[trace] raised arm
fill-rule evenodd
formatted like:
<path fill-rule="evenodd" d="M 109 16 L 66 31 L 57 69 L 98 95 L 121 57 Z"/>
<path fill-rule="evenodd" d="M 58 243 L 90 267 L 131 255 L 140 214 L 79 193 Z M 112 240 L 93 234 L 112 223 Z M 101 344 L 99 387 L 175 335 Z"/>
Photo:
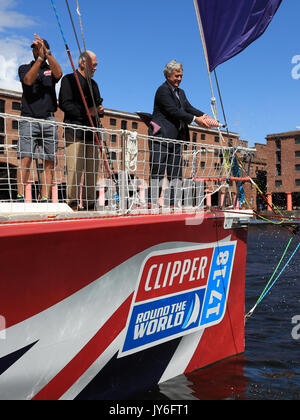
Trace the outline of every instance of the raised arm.
<path fill-rule="evenodd" d="M 34 34 L 35 38 L 37 39 L 33 42 L 34 54 L 36 61 L 28 72 L 23 79 L 24 84 L 31 87 L 36 80 L 38 76 L 41 67 L 45 60 L 47 59 L 54 78 L 58 81 L 61 79 L 63 73 L 61 68 L 56 59 L 52 56 L 50 51 L 45 47 L 44 42 L 38 35 Z"/>

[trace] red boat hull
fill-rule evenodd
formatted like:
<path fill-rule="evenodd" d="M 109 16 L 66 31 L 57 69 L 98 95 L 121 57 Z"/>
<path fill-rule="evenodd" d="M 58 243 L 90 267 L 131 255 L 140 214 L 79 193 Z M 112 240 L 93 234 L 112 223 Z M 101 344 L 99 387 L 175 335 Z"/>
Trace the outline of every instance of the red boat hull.
<path fill-rule="evenodd" d="M 221 214 L 207 214 L 201 224 L 192 215 L 158 215 L 108 219 L 91 219 L 5 224 L 0 225 L 1 257 L 0 302 L 0 399 L 122 399 L 183 373 L 189 373 L 231 356 L 244 352 L 245 277 L 247 244 L 247 227 L 224 228 L 225 215 Z"/>

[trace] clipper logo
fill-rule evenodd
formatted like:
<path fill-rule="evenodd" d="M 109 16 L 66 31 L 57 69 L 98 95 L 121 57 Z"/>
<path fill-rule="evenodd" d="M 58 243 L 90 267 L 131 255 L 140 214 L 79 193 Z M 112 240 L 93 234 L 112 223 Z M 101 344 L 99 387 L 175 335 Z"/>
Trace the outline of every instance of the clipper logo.
<path fill-rule="evenodd" d="M 142 266 L 135 294 L 127 322 L 125 340 L 119 358 L 168 341 L 220 323 L 225 315 L 236 246 L 236 242 L 227 242 L 216 246 L 207 246 L 207 245 L 156 252 L 149 255 Z"/>

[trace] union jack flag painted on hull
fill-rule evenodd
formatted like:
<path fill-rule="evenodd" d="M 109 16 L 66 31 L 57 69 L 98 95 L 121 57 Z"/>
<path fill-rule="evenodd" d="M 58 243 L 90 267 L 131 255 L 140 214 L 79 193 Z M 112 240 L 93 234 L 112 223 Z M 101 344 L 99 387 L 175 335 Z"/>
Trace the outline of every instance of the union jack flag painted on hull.
<path fill-rule="evenodd" d="M 183 373 L 187 373 L 244 351 L 244 287 L 247 228 L 224 229 L 224 215 L 206 216 L 200 226 L 186 223 L 186 215 L 150 216 L 104 220 L 58 221 L 0 226 L 2 272 L 0 283 L 0 315 L 3 322 L 0 340 L 0 399 L 22 400 L 27 399 L 44 400 L 69 399 L 123 399 Z"/>

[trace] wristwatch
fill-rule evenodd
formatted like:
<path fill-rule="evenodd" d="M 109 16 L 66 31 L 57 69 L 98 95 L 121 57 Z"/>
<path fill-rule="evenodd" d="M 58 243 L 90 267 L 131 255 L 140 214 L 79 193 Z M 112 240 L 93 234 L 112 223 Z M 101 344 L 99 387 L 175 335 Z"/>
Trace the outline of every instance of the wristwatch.
<path fill-rule="evenodd" d="M 52 55 L 51 50 L 47 50 L 45 54 L 46 57 L 50 55 L 51 56 Z"/>

